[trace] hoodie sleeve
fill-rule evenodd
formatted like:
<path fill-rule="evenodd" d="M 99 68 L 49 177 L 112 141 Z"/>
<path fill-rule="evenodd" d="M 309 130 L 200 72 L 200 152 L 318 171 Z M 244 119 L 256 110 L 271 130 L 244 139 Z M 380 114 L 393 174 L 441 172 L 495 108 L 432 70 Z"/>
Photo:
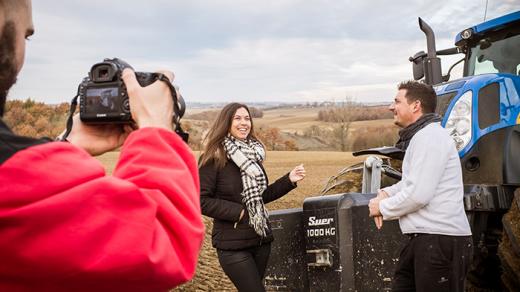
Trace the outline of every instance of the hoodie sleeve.
<path fill-rule="evenodd" d="M 199 181 L 195 159 L 186 144 L 173 132 L 155 128 L 143 128 L 132 133 L 125 142 L 113 176 L 106 176 L 101 164 L 82 150 L 64 142 L 48 143 L 20 151 L 0 166 L 0 259 L 0 278 L 10 281 L 0 281 L 0 290 L 40 290 L 69 291 L 95 290 L 154 291 L 168 289 L 188 280 L 193 276 L 204 232 L 199 203 Z"/>

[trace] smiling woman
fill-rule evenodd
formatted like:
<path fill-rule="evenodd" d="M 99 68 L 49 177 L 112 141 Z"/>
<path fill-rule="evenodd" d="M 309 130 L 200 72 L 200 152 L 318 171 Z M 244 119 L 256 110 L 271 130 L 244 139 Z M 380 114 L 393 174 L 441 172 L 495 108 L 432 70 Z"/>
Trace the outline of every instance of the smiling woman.
<path fill-rule="evenodd" d="M 238 103 L 231 103 L 223 108 L 207 135 L 207 142 L 201 155 L 199 167 L 201 191 L 201 205 L 202 213 L 214 219 L 212 235 L 212 245 L 217 249 L 218 259 L 224 271 L 239 291 L 265 291 L 262 281 L 270 251 L 270 243 L 274 240 L 268 218 L 267 211 L 264 204 L 275 200 L 283 196 L 296 187 L 296 183 L 305 177 L 305 170 L 302 165 L 295 167 L 291 172 L 284 175 L 273 184 L 269 185 L 266 173 L 262 164 L 265 158 L 265 150 L 263 145 L 255 136 L 253 124 L 249 109 L 246 105 Z"/>
<path fill-rule="evenodd" d="M 249 111 L 242 107 L 242 108 L 237 109 L 233 118 L 232 123 L 230 130 L 230 134 L 234 137 L 241 140 L 246 140 L 249 135 L 251 128 L 251 118 L 249 114 Z"/>

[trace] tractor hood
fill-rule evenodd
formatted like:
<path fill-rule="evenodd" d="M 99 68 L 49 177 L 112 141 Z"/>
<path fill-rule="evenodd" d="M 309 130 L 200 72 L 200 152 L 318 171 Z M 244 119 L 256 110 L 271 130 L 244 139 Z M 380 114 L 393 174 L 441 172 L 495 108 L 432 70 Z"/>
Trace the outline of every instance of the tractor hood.
<path fill-rule="evenodd" d="M 513 126 L 520 123 L 520 76 L 509 74 L 497 74 L 493 73 L 467 77 L 433 86 L 438 96 L 436 112 L 442 116 L 442 126 L 448 129 L 456 142 L 460 157 L 468 153 L 478 140 L 485 135 L 503 128 Z"/>

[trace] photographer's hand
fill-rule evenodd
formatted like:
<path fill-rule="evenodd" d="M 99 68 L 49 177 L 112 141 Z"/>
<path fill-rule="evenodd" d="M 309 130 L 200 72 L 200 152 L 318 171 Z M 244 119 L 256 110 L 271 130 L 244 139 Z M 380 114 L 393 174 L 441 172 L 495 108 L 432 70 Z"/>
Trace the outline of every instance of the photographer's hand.
<path fill-rule="evenodd" d="M 114 150 L 122 145 L 126 138 L 133 129 L 129 126 L 124 126 L 111 124 L 99 125 L 89 125 L 82 123 L 77 113 L 73 118 L 73 124 L 72 129 L 67 139 L 70 143 L 82 148 L 94 156 L 103 154 L 103 153 Z M 59 136 L 61 137 L 65 132 L 65 131 Z"/>
<path fill-rule="evenodd" d="M 145 87 L 141 87 L 137 80 L 134 72 L 130 69 L 124 69 L 122 76 L 128 92 L 132 117 L 139 128 L 148 127 L 158 127 L 172 130 L 173 108 L 173 101 L 169 87 L 162 81 L 156 81 L 152 84 Z M 168 71 L 159 71 L 163 74 L 172 82 L 174 78 L 173 73 Z"/>

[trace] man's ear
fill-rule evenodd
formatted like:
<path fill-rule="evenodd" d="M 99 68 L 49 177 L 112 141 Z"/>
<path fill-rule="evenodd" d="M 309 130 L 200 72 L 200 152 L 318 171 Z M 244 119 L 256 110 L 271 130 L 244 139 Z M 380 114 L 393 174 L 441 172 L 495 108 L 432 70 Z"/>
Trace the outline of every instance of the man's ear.
<path fill-rule="evenodd" d="M 415 113 L 421 110 L 422 109 L 421 107 L 422 105 L 420 100 L 416 100 L 414 103 L 413 112 Z"/>

